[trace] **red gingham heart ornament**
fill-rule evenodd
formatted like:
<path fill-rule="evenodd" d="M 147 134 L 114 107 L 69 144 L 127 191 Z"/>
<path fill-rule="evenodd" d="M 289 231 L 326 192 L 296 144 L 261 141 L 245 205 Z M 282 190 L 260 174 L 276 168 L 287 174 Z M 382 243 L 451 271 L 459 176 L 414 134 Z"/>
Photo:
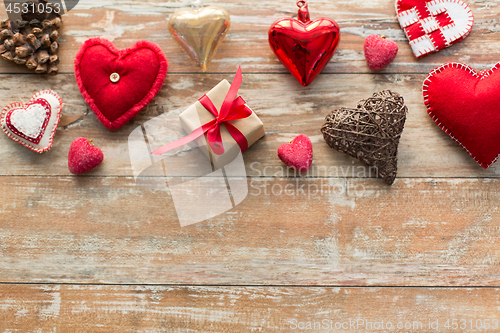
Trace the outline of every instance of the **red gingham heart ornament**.
<path fill-rule="evenodd" d="M 396 9 L 398 20 L 408 39 L 414 55 L 418 58 L 428 54 L 441 50 L 465 39 L 469 34 L 472 28 L 474 19 L 471 9 L 467 4 L 460 0 L 434 0 L 430 1 L 422 0 L 396 0 Z"/>

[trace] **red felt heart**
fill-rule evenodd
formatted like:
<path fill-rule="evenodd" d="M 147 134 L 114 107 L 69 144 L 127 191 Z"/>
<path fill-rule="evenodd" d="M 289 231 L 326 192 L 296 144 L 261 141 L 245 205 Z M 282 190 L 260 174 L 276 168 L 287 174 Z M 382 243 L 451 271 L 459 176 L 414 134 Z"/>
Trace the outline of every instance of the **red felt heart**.
<path fill-rule="evenodd" d="M 291 168 L 299 171 L 304 172 L 308 170 L 312 164 L 313 156 L 312 144 L 309 138 L 302 134 L 295 138 L 289 143 L 282 144 L 278 149 L 278 156 L 281 160 L 284 163 Z"/>
<path fill-rule="evenodd" d="M 433 70 L 424 82 L 423 89 L 424 99 L 430 116 L 442 130 L 458 143 L 484 168 L 488 168 L 498 159 L 500 152 L 500 95 L 497 90 L 500 85 L 500 62 L 490 70 L 478 73 L 468 66 L 460 63 L 447 63 Z"/>
<path fill-rule="evenodd" d="M 117 49 L 110 41 L 100 38 L 91 38 L 83 43 L 75 59 L 75 74 L 77 83 L 84 98 L 103 125 L 112 130 L 116 130 L 124 125 L 134 117 L 151 101 L 161 88 L 166 77 L 168 64 L 165 55 L 157 44 L 147 41 L 139 41 L 129 48 L 122 50 Z"/>
<path fill-rule="evenodd" d="M 416 57 L 421 57 L 427 54 L 438 51 L 442 49 L 465 39 L 470 33 L 473 23 L 473 15 L 469 6 L 461 0 L 396 0 L 396 9 L 398 20 L 406 35 L 413 52 Z"/>
<path fill-rule="evenodd" d="M 301 84 L 306 86 L 312 82 L 317 75 L 321 72 L 333 55 L 339 42 L 340 36 L 339 28 L 336 22 L 328 18 L 319 18 L 313 21 L 309 20 L 309 14 L 301 14 L 303 8 L 307 11 L 307 5 L 306 5 L 299 10 L 299 20 L 288 18 L 282 18 L 273 23 L 269 31 L 269 42 L 272 49 L 275 54 L 282 63 Z"/>

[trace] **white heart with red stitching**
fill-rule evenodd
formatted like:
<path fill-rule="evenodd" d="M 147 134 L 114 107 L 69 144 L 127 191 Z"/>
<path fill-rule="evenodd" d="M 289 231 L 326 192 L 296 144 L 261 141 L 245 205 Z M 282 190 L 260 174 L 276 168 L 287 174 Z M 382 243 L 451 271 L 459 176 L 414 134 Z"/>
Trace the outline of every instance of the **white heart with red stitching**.
<path fill-rule="evenodd" d="M 22 138 L 32 143 L 37 144 L 39 143 L 45 132 L 51 113 L 51 105 L 44 99 L 37 99 L 37 100 L 25 106 L 18 107 L 14 108 L 7 112 L 5 119 L 6 126 L 13 132 Z"/>
<path fill-rule="evenodd" d="M 50 90 L 43 90 L 34 95 L 28 104 L 17 102 L 7 105 L 2 111 L 0 115 L 0 120 L 2 129 L 11 139 L 36 152 L 43 153 L 51 148 L 56 129 L 60 119 L 62 107 L 62 100 L 58 94 Z"/>
<path fill-rule="evenodd" d="M 414 55 L 418 58 L 430 53 L 436 52 L 463 40 L 469 35 L 473 25 L 473 15 L 469 6 L 461 0 L 435 0 L 431 1 L 413 0 L 396 0 L 396 9 L 398 20 L 408 39 Z"/>

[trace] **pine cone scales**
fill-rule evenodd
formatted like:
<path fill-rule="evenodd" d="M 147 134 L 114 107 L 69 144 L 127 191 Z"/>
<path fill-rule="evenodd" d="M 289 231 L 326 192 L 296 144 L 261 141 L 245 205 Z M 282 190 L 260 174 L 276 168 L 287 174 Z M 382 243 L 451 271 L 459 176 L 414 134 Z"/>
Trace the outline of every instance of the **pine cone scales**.
<path fill-rule="evenodd" d="M 24 65 L 29 69 L 41 74 L 46 73 L 55 76 L 58 72 L 58 67 L 59 59 L 57 54 L 59 49 L 58 40 L 60 36 L 58 29 L 61 27 L 62 21 L 59 8 L 45 0 L 27 1 L 23 6 L 22 19 L 14 23 L 11 19 L 5 19 L 0 22 L 0 57 L 7 61 L 12 61 L 19 65 Z"/>

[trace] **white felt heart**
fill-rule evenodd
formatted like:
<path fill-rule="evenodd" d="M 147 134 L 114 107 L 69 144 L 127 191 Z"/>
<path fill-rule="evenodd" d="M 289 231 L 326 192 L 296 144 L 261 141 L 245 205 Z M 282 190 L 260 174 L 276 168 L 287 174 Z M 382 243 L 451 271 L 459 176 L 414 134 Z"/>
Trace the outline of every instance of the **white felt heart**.
<path fill-rule="evenodd" d="M 43 90 L 34 95 L 28 104 L 16 102 L 8 105 L 3 109 L 0 115 L 0 120 L 2 129 L 10 138 L 28 148 L 39 153 L 49 150 L 52 145 L 56 129 L 60 119 L 62 107 L 62 100 L 58 94 L 50 90 Z"/>
<path fill-rule="evenodd" d="M 396 9 L 398 20 L 406 35 L 413 52 L 416 57 L 421 57 L 427 54 L 435 52 L 447 47 L 464 39 L 469 35 L 473 25 L 473 15 L 469 6 L 461 0 L 434 0 L 430 1 L 416 0 L 396 0 Z"/>
<path fill-rule="evenodd" d="M 44 133 L 51 115 L 51 108 L 49 103 L 43 99 L 39 99 L 24 107 L 20 107 L 12 109 L 6 114 L 6 123 L 9 129 L 29 141 L 35 143 L 39 143 L 40 140 Z"/>

